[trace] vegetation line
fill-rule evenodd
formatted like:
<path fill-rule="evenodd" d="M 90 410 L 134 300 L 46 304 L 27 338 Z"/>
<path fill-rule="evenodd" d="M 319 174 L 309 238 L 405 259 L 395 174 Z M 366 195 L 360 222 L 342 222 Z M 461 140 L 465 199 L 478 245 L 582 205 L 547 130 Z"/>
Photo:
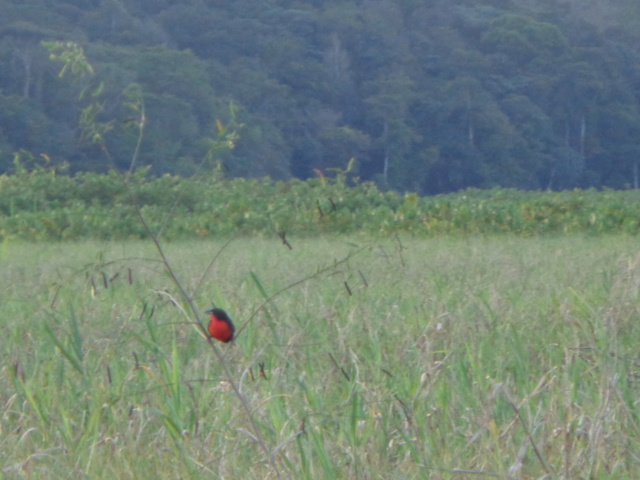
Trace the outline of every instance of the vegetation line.
<path fill-rule="evenodd" d="M 276 232 L 287 232 L 286 245 L 294 235 L 300 237 L 328 234 L 367 233 L 378 237 L 406 233 L 432 237 L 444 235 L 503 235 L 534 236 L 568 234 L 606 235 L 622 233 L 637 236 L 640 232 L 640 196 L 637 191 L 581 190 L 562 192 L 528 192 L 500 189 L 487 191 L 473 190 L 431 197 L 380 191 L 371 183 L 346 184 L 339 178 L 319 180 L 277 182 L 267 179 L 245 179 L 225 180 L 215 172 L 204 173 L 192 178 L 166 177 L 153 178 L 143 168 L 127 178 L 127 189 L 115 171 L 105 175 L 84 173 L 67 175 L 49 167 L 37 166 L 31 170 L 20 166 L 14 175 L 0 175 L 0 239 L 17 239 L 30 241 L 149 238 L 148 230 L 142 228 L 130 199 L 132 195 L 152 231 L 161 232 L 164 240 L 220 238 L 229 239 L 244 235 L 272 235 Z M 329 191 L 336 200 L 336 209 L 319 218 L 314 200 L 325 196 Z M 404 255 L 403 244 L 396 242 L 395 250 Z M 167 222 L 168 211 L 173 221 Z"/>

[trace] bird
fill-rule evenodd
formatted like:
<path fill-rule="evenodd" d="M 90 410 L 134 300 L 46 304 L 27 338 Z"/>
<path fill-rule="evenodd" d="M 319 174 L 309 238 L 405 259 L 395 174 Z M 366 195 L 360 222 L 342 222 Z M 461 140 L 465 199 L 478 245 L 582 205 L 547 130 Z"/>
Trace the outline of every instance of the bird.
<path fill-rule="evenodd" d="M 208 332 L 211 337 L 225 343 L 231 342 L 234 339 L 235 327 L 231 319 L 224 310 L 217 308 L 213 308 L 205 312 L 210 315 L 210 321 L 208 325 Z"/>

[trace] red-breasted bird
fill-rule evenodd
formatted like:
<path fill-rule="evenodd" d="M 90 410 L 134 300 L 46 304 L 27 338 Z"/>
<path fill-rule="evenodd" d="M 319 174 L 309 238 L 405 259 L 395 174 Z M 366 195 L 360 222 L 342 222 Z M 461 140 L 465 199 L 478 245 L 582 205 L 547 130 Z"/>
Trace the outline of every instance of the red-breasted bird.
<path fill-rule="evenodd" d="M 221 309 L 215 308 L 205 312 L 210 315 L 210 321 L 208 325 L 208 332 L 211 337 L 223 342 L 227 343 L 233 340 L 235 331 L 235 327 L 232 321 L 225 311 Z"/>

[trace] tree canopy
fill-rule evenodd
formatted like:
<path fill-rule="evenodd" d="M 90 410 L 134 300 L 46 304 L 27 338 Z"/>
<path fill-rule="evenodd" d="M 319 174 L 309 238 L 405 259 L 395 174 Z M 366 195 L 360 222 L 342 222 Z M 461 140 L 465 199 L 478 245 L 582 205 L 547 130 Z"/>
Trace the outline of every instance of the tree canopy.
<path fill-rule="evenodd" d="M 213 0 L 5 0 L 0 18 L 0 172 L 10 170 L 15 152 L 26 151 L 69 164 L 74 171 L 100 171 L 109 168 L 99 150 L 82 136 L 79 119 L 89 100 L 96 103 L 95 119 L 109 126 L 108 147 L 115 164 L 127 168 L 137 139 L 129 126 L 128 92 L 139 92 L 146 122 L 137 164 L 152 166 L 152 173 L 193 174 L 208 151 L 217 127 L 233 120 L 240 130 L 236 148 L 222 155 L 227 174 L 234 177 L 308 178 L 319 171 L 343 166 L 356 157 L 357 175 L 387 188 L 432 194 L 472 187 L 484 188 L 559 189 L 582 187 L 639 187 L 640 7 L 628 0 L 594 0 L 587 3 L 570 0 L 432 0 L 236 0 L 232 2 Z M 93 69 L 92 78 L 74 83 L 60 71 L 43 42 L 74 42 L 82 47 Z M 88 82 L 93 82 L 92 97 L 85 95 Z"/>

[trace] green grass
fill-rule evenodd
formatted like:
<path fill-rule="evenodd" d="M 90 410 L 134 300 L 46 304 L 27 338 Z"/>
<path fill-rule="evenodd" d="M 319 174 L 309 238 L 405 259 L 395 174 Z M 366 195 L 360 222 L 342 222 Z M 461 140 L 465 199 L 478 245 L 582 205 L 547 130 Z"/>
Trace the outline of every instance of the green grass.
<path fill-rule="evenodd" d="M 208 241 L 166 244 L 167 255 L 183 285 L 202 312 L 214 304 L 227 309 L 241 330 L 236 346 L 216 344 L 220 357 L 171 299 L 182 300 L 149 243 L 0 244 L 0 359 L 0 473 L 6 478 L 294 478 L 298 479 L 357 478 L 371 479 L 550 478 L 640 479 L 640 451 L 637 400 L 640 387 L 640 298 L 640 257 L 635 239 L 623 235 L 610 237 L 456 238 L 366 240 L 358 237 L 289 238 L 294 250 L 289 250 L 277 239 L 237 239 L 220 252 L 223 243 Z M 242 394 L 247 410 L 229 380 Z"/>

